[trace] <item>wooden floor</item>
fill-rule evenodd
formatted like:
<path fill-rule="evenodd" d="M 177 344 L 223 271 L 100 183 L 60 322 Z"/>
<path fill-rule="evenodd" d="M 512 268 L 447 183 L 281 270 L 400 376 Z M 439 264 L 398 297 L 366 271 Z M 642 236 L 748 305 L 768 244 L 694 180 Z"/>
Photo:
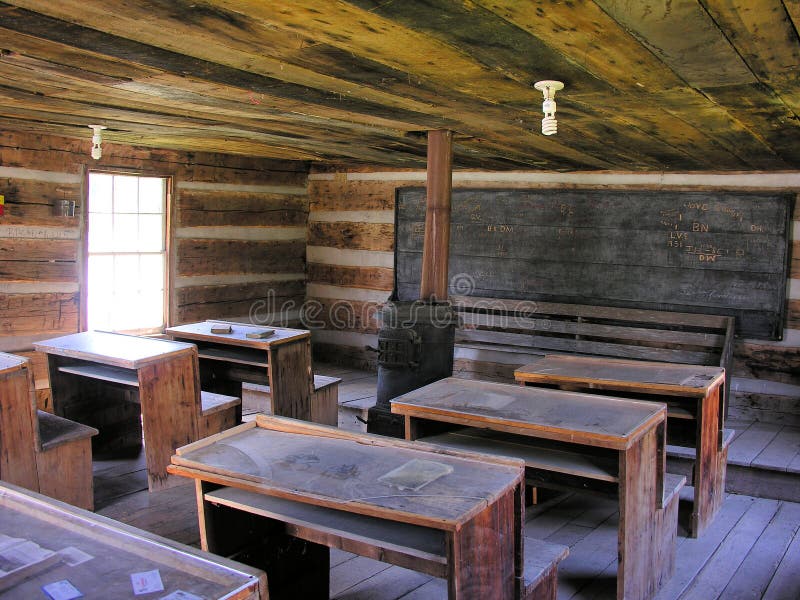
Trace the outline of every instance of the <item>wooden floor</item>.
<path fill-rule="evenodd" d="M 697 540 L 686 537 L 684 526 L 679 527 L 676 572 L 656 600 L 774 599 L 800 600 L 800 503 L 729 494 L 714 524 Z M 562 494 L 527 510 L 526 535 L 570 546 L 570 554 L 559 569 L 559 600 L 597 600 L 615 597 L 617 511 L 613 501 L 581 494 Z M 188 544 L 199 545 L 193 486 L 189 484 L 156 493 L 148 493 L 142 456 L 95 462 L 95 496 L 98 513 Z M 446 582 L 397 567 L 335 550 L 331 554 L 331 597 L 340 599 L 407 600 L 446 598 Z M 333 368 L 317 368 L 320 373 L 343 377 L 340 395 L 344 425 L 355 429 L 362 425 L 354 416 L 374 398 L 374 375 Z M 798 451 L 790 458 L 775 450 L 782 446 L 786 455 L 792 453 L 795 431 L 784 431 L 787 441 L 776 441 L 782 429 L 766 434 L 759 425 L 748 435 L 752 424 L 739 424 L 747 446 L 741 445 L 737 460 L 744 460 L 759 444 L 764 443 L 751 462 L 767 451 L 761 462 L 792 465 Z M 351 411 L 344 410 L 347 403 L 357 403 Z"/>

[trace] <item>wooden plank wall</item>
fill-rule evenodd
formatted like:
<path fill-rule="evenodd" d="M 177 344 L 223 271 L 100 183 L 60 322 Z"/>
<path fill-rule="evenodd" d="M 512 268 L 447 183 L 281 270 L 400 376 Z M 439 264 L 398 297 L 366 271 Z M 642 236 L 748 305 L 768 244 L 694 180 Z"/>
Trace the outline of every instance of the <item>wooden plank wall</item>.
<path fill-rule="evenodd" d="M 87 129 L 86 140 L 8 131 L 0 132 L 0 194 L 5 195 L 5 214 L 0 217 L 0 350 L 25 351 L 34 341 L 80 330 L 80 300 L 84 226 L 84 176 L 89 167 L 173 177 L 171 266 L 174 285 L 171 303 L 173 324 L 207 317 L 246 317 L 254 302 L 266 299 L 271 294 L 280 301 L 290 299 L 299 305 L 305 294 L 305 244 L 307 209 L 307 166 L 305 162 L 262 159 L 207 153 L 188 153 L 103 143 L 103 158 L 96 162 L 89 157 L 91 131 Z M 66 199 L 76 202 L 76 217 L 53 216 L 53 202 Z"/>
<path fill-rule="evenodd" d="M 396 188 L 424 186 L 425 174 L 421 171 L 383 171 L 365 170 L 317 170 L 309 176 L 308 300 L 319 308 L 318 329 L 314 331 L 314 349 L 317 360 L 339 362 L 365 368 L 376 368 L 377 324 L 373 317 L 377 306 L 390 296 L 393 280 L 394 202 Z M 800 251 L 800 208 L 797 201 L 794 210 L 784 338 L 780 343 L 738 339 L 736 346 L 733 386 L 735 395 L 730 416 L 800 425 Z M 559 188 L 673 190 L 800 191 L 800 173 L 685 174 L 625 173 L 612 174 L 578 173 L 569 174 L 522 172 L 499 173 L 481 172 L 455 172 L 452 187 L 521 188 Z M 455 368 L 462 376 L 510 380 L 518 363 L 498 362 L 498 356 L 471 349 L 456 349 Z"/>

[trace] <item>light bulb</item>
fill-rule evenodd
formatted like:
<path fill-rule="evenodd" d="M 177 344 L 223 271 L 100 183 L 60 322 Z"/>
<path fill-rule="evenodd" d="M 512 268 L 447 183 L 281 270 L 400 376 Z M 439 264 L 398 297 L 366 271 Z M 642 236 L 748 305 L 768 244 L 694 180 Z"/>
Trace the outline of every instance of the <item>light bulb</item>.
<path fill-rule="evenodd" d="M 102 155 L 102 150 L 101 146 L 102 140 L 102 136 L 101 131 L 107 128 L 105 126 L 97 125 L 88 125 L 93 131 L 92 142 L 91 157 L 96 160 L 100 159 Z"/>
<path fill-rule="evenodd" d="M 542 122 L 542 133 L 547 136 L 557 134 L 557 120 L 555 119 L 556 107 L 556 103 L 554 99 L 555 92 L 564 88 L 563 82 L 551 80 L 538 81 L 534 86 L 537 90 L 541 91 L 544 97 L 542 108 L 544 115 Z"/>

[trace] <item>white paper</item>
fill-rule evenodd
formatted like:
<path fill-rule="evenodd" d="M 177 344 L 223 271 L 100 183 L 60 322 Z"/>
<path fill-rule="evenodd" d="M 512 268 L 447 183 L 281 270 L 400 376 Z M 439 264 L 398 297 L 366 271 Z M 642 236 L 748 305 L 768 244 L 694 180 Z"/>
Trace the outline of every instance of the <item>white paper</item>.
<path fill-rule="evenodd" d="M 9 560 L 13 560 L 22 564 L 30 564 L 39 562 L 53 555 L 52 551 L 42 548 L 38 544 L 26 540 L 0 550 L 0 555 Z"/>
<path fill-rule="evenodd" d="M 160 591 L 164 590 L 163 584 L 158 569 L 149 571 L 136 573 L 131 574 L 131 581 L 133 588 L 134 594 L 138 595 Z"/>
<path fill-rule="evenodd" d="M 67 580 L 61 580 L 43 586 L 42 589 L 52 600 L 70 600 L 81 597 L 84 595 Z"/>
<path fill-rule="evenodd" d="M 71 547 L 66 547 L 56 552 L 61 558 L 63 562 L 69 566 L 76 566 L 94 558 L 93 556 L 77 548 L 70 546 Z"/>
<path fill-rule="evenodd" d="M 160 598 L 159 600 L 204 600 L 203 598 L 194 594 L 181 590 L 177 590 L 169 594 Z"/>

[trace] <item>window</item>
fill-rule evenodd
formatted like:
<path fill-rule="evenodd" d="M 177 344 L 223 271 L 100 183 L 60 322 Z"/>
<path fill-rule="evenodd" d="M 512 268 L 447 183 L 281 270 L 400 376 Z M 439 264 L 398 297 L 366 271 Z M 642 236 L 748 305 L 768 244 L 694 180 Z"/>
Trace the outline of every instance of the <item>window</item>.
<path fill-rule="evenodd" d="M 165 276 L 166 256 L 165 245 L 167 180 L 163 178 L 97 173 L 89 173 L 88 226 L 88 299 L 87 306 L 88 328 L 141 334 L 161 331 L 165 323 Z"/>

